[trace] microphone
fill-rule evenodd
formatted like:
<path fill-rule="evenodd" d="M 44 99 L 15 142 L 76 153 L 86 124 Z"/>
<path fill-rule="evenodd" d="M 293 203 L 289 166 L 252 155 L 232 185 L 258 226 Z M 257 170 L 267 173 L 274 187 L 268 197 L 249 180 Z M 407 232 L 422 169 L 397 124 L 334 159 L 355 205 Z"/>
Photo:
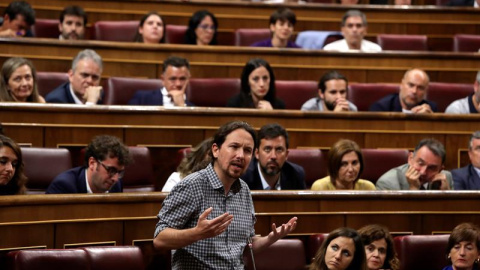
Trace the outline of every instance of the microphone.
<path fill-rule="evenodd" d="M 253 267 L 254 270 L 256 270 L 255 261 L 253 251 L 253 244 L 252 239 L 250 236 L 248 239 L 248 244 L 250 251 L 251 258 Z"/>

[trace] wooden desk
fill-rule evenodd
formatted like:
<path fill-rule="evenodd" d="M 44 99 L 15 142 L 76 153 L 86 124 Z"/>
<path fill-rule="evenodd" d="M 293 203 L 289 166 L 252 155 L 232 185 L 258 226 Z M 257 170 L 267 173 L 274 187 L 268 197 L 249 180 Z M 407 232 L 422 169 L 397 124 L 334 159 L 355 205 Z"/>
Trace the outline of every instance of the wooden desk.
<path fill-rule="evenodd" d="M 65 72 L 70 68 L 72 59 L 81 49 L 90 48 L 95 50 L 104 58 L 104 77 L 110 76 L 160 78 L 162 61 L 172 54 L 187 58 L 191 64 L 192 76 L 198 78 L 224 77 L 231 78 L 238 78 L 246 62 L 250 59 L 256 57 L 263 58 L 269 62 L 274 70 L 277 80 L 318 80 L 326 71 L 335 69 L 341 72 L 352 82 L 384 82 L 399 83 L 405 71 L 414 67 L 423 69 L 427 71 L 431 81 L 463 83 L 472 83 L 479 68 L 480 54 L 476 53 L 408 52 L 358 53 L 345 53 L 318 51 L 309 51 L 298 49 L 282 49 L 216 46 L 203 47 L 187 45 L 172 45 L 168 44 L 152 45 L 129 43 L 94 41 L 65 42 L 49 39 L 22 39 L 0 39 L 0 64 L 12 56 L 21 56 L 32 60 L 38 71 L 52 71 Z"/>

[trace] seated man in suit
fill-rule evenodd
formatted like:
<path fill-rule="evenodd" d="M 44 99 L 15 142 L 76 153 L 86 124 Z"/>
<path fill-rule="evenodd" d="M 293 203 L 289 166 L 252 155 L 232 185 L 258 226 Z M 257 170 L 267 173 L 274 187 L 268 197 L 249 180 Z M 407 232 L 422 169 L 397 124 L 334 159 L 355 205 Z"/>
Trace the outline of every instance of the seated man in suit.
<path fill-rule="evenodd" d="M 289 141 L 288 133 L 283 127 L 278 124 L 267 124 L 262 127 L 258 133 L 258 147 L 255 152 L 255 159 L 249 165 L 248 169 L 241 178 L 246 182 L 251 190 L 297 190 L 306 189 L 304 169 L 298 165 L 287 161 Z"/>
<path fill-rule="evenodd" d="M 81 104 L 92 105 L 101 103 L 102 86 L 99 86 L 103 67 L 102 59 L 95 51 L 88 49 L 80 51 L 74 59 L 71 68 L 68 72 L 69 82 L 62 84 L 47 95 L 45 99 L 47 103 L 60 103 Z"/>
<path fill-rule="evenodd" d="M 48 194 L 86 193 L 97 193 L 122 192 L 123 189 L 121 179 L 123 177 L 125 167 L 130 161 L 128 148 L 124 146 L 120 140 L 114 136 L 102 135 L 94 138 L 91 143 L 87 146 L 85 153 L 85 165 L 68 170 L 58 175 L 49 186 L 46 192 Z"/>
<path fill-rule="evenodd" d="M 478 71 L 473 87 L 474 87 L 474 93 L 464 98 L 453 101 L 450 105 L 446 108 L 445 113 L 460 114 L 479 113 L 480 109 L 480 71 Z"/>
<path fill-rule="evenodd" d="M 400 90 L 398 94 L 391 94 L 377 101 L 370 106 L 370 111 L 386 112 L 388 111 L 393 112 L 416 113 L 432 113 L 438 111 L 437 106 L 434 102 L 429 101 L 425 99 L 429 83 L 429 77 L 423 70 L 417 69 L 411 69 L 406 72 L 400 84 Z"/>
<path fill-rule="evenodd" d="M 87 16 L 85 12 L 81 7 L 77 6 L 68 6 L 61 12 L 60 16 L 59 29 L 60 33 L 59 40 L 80 40 L 84 39 L 85 33 L 85 29 L 87 22 Z"/>
<path fill-rule="evenodd" d="M 448 190 L 453 188 L 452 176 L 450 172 L 443 170 L 446 154 L 445 149 L 441 142 L 434 139 L 422 139 L 416 147 L 413 153 L 409 154 L 408 163 L 392 169 L 383 174 L 376 183 L 377 190 L 431 190 L 435 189 Z"/>
<path fill-rule="evenodd" d="M 190 66 L 188 60 L 184 58 L 174 56 L 170 56 L 163 62 L 163 73 L 161 76 L 164 86 L 162 89 L 152 91 L 146 90 L 137 91 L 134 96 L 129 102 L 130 105 L 158 105 L 167 107 L 182 106 L 193 106 L 193 104 L 186 100 L 185 92 L 189 82 L 190 76 Z"/>
<path fill-rule="evenodd" d="M 469 157 L 471 164 L 461 168 L 452 170 L 452 174 L 454 185 L 454 190 L 480 190 L 480 131 L 475 131 L 471 136 L 469 143 L 468 152 Z"/>
<path fill-rule="evenodd" d="M 35 13 L 30 4 L 25 1 L 13 1 L 5 8 L 2 19 L 0 17 L 0 37 L 21 37 L 26 36 L 31 37 L 32 35 L 30 27 L 35 24 Z"/>
<path fill-rule="evenodd" d="M 336 112 L 349 111 L 357 111 L 357 108 L 354 104 L 347 100 L 348 81 L 346 77 L 336 71 L 332 70 L 324 74 L 320 80 L 318 86 L 318 97 L 313 98 L 308 100 L 302 105 L 301 110 L 310 111 L 332 111 Z"/>

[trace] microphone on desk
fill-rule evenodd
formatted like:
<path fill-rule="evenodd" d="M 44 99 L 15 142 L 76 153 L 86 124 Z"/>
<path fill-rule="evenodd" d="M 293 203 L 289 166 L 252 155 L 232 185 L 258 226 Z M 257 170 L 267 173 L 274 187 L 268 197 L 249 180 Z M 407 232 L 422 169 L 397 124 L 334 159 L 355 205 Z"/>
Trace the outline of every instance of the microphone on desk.
<path fill-rule="evenodd" d="M 250 236 L 248 239 L 248 244 L 250 252 L 253 268 L 255 270 L 256 270 L 255 262 L 254 258 L 253 249 L 253 244 L 252 239 Z"/>

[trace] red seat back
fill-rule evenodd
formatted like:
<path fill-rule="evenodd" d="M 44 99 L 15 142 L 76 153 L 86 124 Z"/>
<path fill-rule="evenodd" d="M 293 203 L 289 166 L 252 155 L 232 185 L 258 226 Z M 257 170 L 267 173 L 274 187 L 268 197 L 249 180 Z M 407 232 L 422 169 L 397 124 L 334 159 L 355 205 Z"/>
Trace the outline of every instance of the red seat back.
<path fill-rule="evenodd" d="M 240 92 L 240 79 L 234 78 L 210 78 L 206 79 L 190 79 L 189 87 L 186 92 L 189 101 L 193 103 L 195 106 L 210 107 L 225 107 L 227 103 L 228 99 Z"/>
<path fill-rule="evenodd" d="M 444 112 L 448 105 L 454 101 L 465 97 L 475 92 L 474 91 L 473 84 L 464 84 L 450 83 L 430 82 L 427 94 L 427 99 L 436 103 L 438 107 L 438 112 Z"/>
<path fill-rule="evenodd" d="M 55 177 L 61 173 L 72 168 L 72 161 L 70 153 L 67 149 L 61 148 L 46 148 L 26 147 L 22 149 L 22 154 L 24 165 L 24 170 L 25 174 L 28 178 L 27 187 L 27 193 L 34 194 L 45 193 L 46 190 Z"/>
<path fill-rule="evenodd" d="M 32 32 L 35 37 L 44 38 L 54 38 L 58 39 L 60 34 L 60 32 L 58 27 L 59 23 L 59 19 L 46 19 L 36 18 L 35 23 L 32 27 Z"/>
<path fill-rule="evenodd" d="M 286 106 L 286 109 L 299 110 L 304 103 L 309 99 L 313 97 L 317 96 L 318 90 L 318 86 L 316 81 L 286 81 L 278 80 L 275 82 L 276 90 L 276 96 L 284 101 Z"/>
<path fill-rule="evenodd" d="M 37 72 L 37 84 L 38 90 L 40 95 L 44 97 L 53 90 L 62 84 L 69 81 L 68 75 L 67 73 L 59 72 Z"/>
<path fill-rule="evenodd" d="M 123 192 L 146 192 L 155 190 L 154 183 L 154 176 L 150 152 L 147 147 L 129 147 L 130 156 L 133 162 L 125 168 L 125 174 L 123 180 Z"/>
<path fill-rule="evenodd" d="M 139 25 L 139 21 L 97 21 L 94 25 L 95 36 L 95 40 L 112 41 L 133 42 Z"/>
<path fill-rule="evenodd" d="M 313 234 L 315 235 L 310 235 L 308 241 L 307 260 L 310 260 L 307 262 L 312 262 L 318 250 L 322 244 L 328 236 L 328 234 Z"/>
<path fill-rule="evenodd" d="M 396 249 L 400 263 L 400 270 L 434 270 L 443 269 L 448 263 L 446 259 L 446 249 L 448 242 L 449 235 L 410 235 L 406 236 L 398 236 L 394 238 L 395 251 Z"/>
<path fill-rule="evenodd" d="M 254 29 L 240 28 L 235 31 L 235 46 L 249 46 L 256 42 L 271 38 L 271 33 L 270 29 L 266 28 Z"/>
<path fill-rule="evenodd" d="M 7 256 L 7 270 L 42 270 L 47 269 L 70 270 L 90 270 L 90 263 L 87 257 L 87 253 L 83 250 L 79 249 L 42 249 L 38 250 L 24 250 L 9 252 Z"/>
<path fill-rule="evenodd" d="M 459 52 L 478 52 L 480 48 L 480 35 L 479 35 L 458 34 L 454 36 L 454 45 L 453 47 L 454 51 Z"/>
<path fill-rule="evenodd" d="M 187 30 L 187 26 L 181 25 L 166 25 L 166 34 L 165 39 L 166 43 L 175 44 L 184 44 L 185 42 L 185 35 Z"/>
<path fill-rule="evenodd" d="M 376 182 L 384 173 L 393 168 L 401 165 L 407 163 L 409 151 L 404 149 L 362 149 L 362 153 L 364 158 L 364 169 L 360 178 L 364 179 L 369 180 L 375 184 Z"/>
<path fill-rule="evenodd" d="M 266 249 L 254 255 L 255 264 L 255 268 L 253 267 L 250 250 L 247 246 L 245 249 L 244 256 L 245 269 L 250 270 L 254 269 L 261 270 L 301 270 L 306 269 L 305 249 L 301 240 L 297 239 L 281 239 L 276 242 Z"/>
<path fill-rule="evenodd" d="M 163 84 L 162 80 L 158 79 L 140 79 L 132 78 L 114 77 L 110 77 L 107 83 L 107 87 L 103 90 L 105 90 L 104 100 L 104 104 L 109 105 L 124 105 L 128 104 L 129 100 L 133 97 L 136 91 L 141 90 L 159 90 L 163 88 Z"/>
<path fill-rule="evenodd" d="M 423 35 L 407 35 L 385 34 L 381 34 L 377 36 L 377 43 L 381 46 L 383 50 L 419 51 L 428 51 L 427 36 Z"/>
<path fill-rule="evenodd" d="M 91 263 L 90 270 L 103 270 L 107 269 L 124 270 L 132 270 L 145 269 L 143 258 L 140 248 L 133 246 L 103 246 L 101 247 L 88 247 L 82 248 L 86 253 L 88 258 Z"/>
<path fill-rule="evenodd" d="M 289 149 L 288 160 L 303 167 L 305 171 L 305 180 L 307 189 L 309 189 L 313 183 L 315 181 L 328 175 L 327 162 L 326 158 L 319 149 Z"/>
<path fill-rule="evenodd" d="M 368 111 L 371 105 L 378 100 L 390 94 L 397 93 L 399 92 L 399 84 L 392 84 L 370 83 L 353 83 L 349 85 L 348 94 L 348 99 L 358 107 L 358 111 Z"/>

